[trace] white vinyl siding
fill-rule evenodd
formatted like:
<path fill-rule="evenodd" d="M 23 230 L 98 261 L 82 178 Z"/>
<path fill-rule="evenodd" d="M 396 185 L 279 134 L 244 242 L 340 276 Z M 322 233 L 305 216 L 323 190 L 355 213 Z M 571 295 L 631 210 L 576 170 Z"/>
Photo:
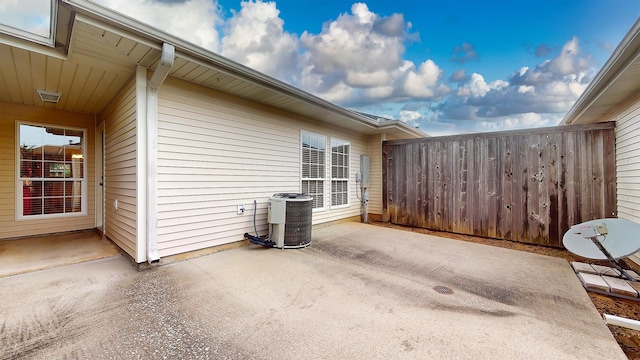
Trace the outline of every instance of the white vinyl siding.
<path fill-rule="evenodd" d="M 332 138 L 331 143 L 331 207 L 349 205 L 350 153 L 350 142 Z"/>
<path fill-rule="evenodd" d="M 360 154 L 367 154 L 367 136 L 335 127 L 331 127 L 288 113 L 169 77 L 160 89 L 159 97 L 158 152 L 158 244 L 160 257 L 243 240 L 244 232 L 253 233 L 253 200 L 257 201 L 257 229 L 261 236 L 267 233 L 267 201 L 273 194 L 286 192 L 301 193 L 301 140 L 302 130 L 351 142 L 351 158 L 359 158 Z M 350 205 L 332 209 L 325 207 L 325 211 L 314 211 L 313 224 L 359 216 L 359 204 L 353 187 L 350 192 Z M 353 179 L 360 166 L 353 163 L 350 169 L 350 179 Z M 245 215 L 236 215 L 237 204 L 245 204 Z M 330 181 L 325 181 L 323 194 L 330 194 Z"/>
<path fill-rule="evenodd" d="M 368 151 L 370 155 L 370 187 L 368 188 L 369 194 L 369 202 L 367 208 L 369 214 L 375 214 L 382 215 L 382 169 L 383 165 L 382 160 L 382 143 L 384 139 L 384 135 L 371 135 L 368 139 Z"/>
<path fill-rule="evenodd" d="M 105 200 L 105 235 L 136 260 L 137 202 L 136 162 L 137 156 L 136 144 L 137 140 L 135 78 L 132 78 L 125 87 L 98 116 L 98 122 L 105 121 L 105 180 L 104 184 Z M 114 205 L 116 201 L 118 205 L 116 209 Z"/>
<path fill-rule="evenodd" d="M 324 136 L 303 131 L 301 134 L 301 192 L 309 195 L 313 197 L 313 209 L 323 209 L 325 206 L 325 184 L 327 168 L 326 167 L 326 158 L 327 138 Z"/>
<path fill-rule="evenodd" d="M 617 188 L 617 207 L 618 217 L 633 221 L 640 224 L 640 97 L 636 96 L 635 100 L 622 106 L 620 110 L 610 119 L 616 121 L 616 166 Z M 640 264 L 640 252 L 630 257 L 635 262 Z"/>
<path fill-rule="evenodd" d="M 86 215 L 69 217 L 63 221 L 59 218 L 43 218 L 35 220 L 26 221 L 16 220 L 16 160 L 17 122 L 24 122 L 46 124 L 57 127 L 66 127 L 90 129 L 94 129 L 94 117 L 37 107 L 19 105 L 7 103 L 0 103 L 1 108 L 0 115 L 0 167 L 4 170 L 0 171 L 0 239 L 91 229 L 95 227 L 95 194 L 93 186 L 87 186 L 87 192 Z M 94 154 L 94 131 L 86 131 L 86 157 L 87 184 L 95 183 Z"/>

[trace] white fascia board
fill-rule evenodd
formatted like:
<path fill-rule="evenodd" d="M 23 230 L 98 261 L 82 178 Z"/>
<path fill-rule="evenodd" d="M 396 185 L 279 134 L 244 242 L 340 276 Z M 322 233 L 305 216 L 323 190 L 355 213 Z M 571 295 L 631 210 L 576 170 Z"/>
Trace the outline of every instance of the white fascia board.
<path fill-rule="evenodd" d="M 390 121 L 388 120 L 380 124 L 379 129 L 383 131 L 389 129 L 394 129 L 401 132 L 412 136 L 418 138 L 431 137 L 426 133 L 425 133 L 419 129 L 410 126 L 400 120 L 394 120 Z"/>
<path fill-rule="evenodd" d="M 41 54 L 50 57 L 56 58 L 62 60 L 66 60 L 69 58 L 64 54 L 63 54 L 52 47 L 33 42 L 33 41 L 23 39 L 15 37 L 2 33 L 0 33 L 0 43 L 7 45 L 11 47 L 19 48 L 27 51 Z"/>

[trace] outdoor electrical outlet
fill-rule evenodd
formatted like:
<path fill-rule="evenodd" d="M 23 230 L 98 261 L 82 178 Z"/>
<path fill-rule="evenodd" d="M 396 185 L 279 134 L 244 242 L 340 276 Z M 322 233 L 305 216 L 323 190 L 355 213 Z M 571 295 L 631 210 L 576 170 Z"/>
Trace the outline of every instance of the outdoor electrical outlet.
<path fill-rule="evenodd" d="M 118 201 L 116 198 L 113 203 L 113 206 L 116 211 L 118 208 Z"/>
<path fill-rule="evenodd" d="M 245 205 L 243 204 L 238 204 L 237 207 L 237 214 L 240 215 L 244 214 L 245 210 Z"/>

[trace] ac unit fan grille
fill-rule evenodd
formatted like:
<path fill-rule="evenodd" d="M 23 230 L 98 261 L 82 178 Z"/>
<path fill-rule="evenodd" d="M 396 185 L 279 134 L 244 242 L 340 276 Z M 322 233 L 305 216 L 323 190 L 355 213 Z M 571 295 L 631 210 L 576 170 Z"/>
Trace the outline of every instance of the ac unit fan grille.
<path fill-rule="evenodd" d="M 311 242 L 312 205 L 314 203 L 311 201 L 288 201 L 286 205 L 286 218 L 284 236 L 284 247 L 299 247 L 307 245 Z"/>

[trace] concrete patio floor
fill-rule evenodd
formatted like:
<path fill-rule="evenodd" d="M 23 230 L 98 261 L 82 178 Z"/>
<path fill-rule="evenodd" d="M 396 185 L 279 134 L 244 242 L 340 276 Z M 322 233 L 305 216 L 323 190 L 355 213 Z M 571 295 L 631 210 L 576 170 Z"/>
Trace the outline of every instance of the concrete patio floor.
<path fill-rule="evenodd" d="M 317 359 L 627 359 L 565 260 L 356 223 L 345 223 L 315 229 L 311 246 L 297 251 L 244 247 L 138 272 L 121 256 L 0 278 L 0 358 L 50 358 Z"/>
<path fill-rule="evenodd" d="M 71 233 L 42 236 L 0 241 L 0 277 L 4 277 L 33 271 L 51 268 L 119 255 L 120 252 L 115 244 L 101 236 L 93 230 L 89 230 Z"/>

